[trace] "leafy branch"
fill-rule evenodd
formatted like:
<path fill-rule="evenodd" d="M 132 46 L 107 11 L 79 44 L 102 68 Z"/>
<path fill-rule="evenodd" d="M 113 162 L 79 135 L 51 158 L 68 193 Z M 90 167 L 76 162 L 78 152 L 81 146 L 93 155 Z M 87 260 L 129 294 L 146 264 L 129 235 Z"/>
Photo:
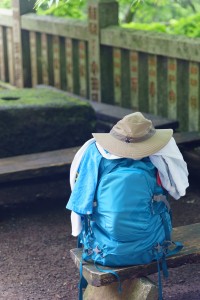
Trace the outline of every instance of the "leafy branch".
<path fill-rule="evenodd" d="M 61 0 L 36 0 L 35 6 L 34 7 L 36 10 L 40 8 L 43 5 L 48 5 L 46 6 L 51 7 L 54 3 L 57 7 L 58 5 L 60 1 Z M 145 1 L 146 0 L 131 0 L 130 3 L 131 6 L 136 6 L 141 3 Z M 72 0 L 66 0 L 63 2 L 68 3 L 74 1 Z M 84 0 L 78 0 L 81 2 Z M 159 1 L 159 0 L 155 0 L 155 2 L 158 1 Z M 125 1 L 128 2 L 130 1 Z M 161 1 L 163 0 L 160 0 Z"/>

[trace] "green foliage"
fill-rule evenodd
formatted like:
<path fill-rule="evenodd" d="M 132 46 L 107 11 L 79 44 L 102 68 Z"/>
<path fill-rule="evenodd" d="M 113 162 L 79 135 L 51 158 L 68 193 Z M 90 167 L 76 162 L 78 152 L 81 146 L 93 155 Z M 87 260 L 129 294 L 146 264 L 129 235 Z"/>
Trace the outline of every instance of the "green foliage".
<path fill-rule="evenodd" d="M 130 5 L 131 2 L 126 0 L 119 0 L 120 6 L 120 18 L 121 22 L 125 23 L 134 22 L 148 23 L 153 22 L 167 22 L 172 19 L 177 19 L 191 15 L 195 13 L 200 9 L 200 5 L 199 0 L 156 0 L 145 0 L 136 5 Z"/>
<path fill-rule="evenodd" d="M 129 28 L 137 30 L 145 30 L 150 31 L 161 32 L 171 34 L 182 35 L 195 38 L 200 37 L 200 13 L 197 13 L 197 14 L 190 16 L 186 18 L 182 18 L 178 20 L 172 20 L 167 24 L 155 23 L 157 22 L 151 23 L 135 23 L 135 22 L 127 24 L 120 25 L 124 28 Z"/>
<path fill-rule="evenodd" d="M 52 4 L 56 3 L 54 4 L 58 5 L 60 1 L 60 0 L 37 0 L 35 4 L 35 7 L 38 8 L 44 4 L 47 4 L 49 8 Z"/>
<path fill-rule="evenodd" d="M 37 6 L 37 14 L 42 15 L 52 15 L 62 17 L 70 17 L 79 19 L 83 19 L 86 18 L 86 15 L 84 7 L 85 7 L 85 1 L 75 0 L 72 1 L 60 0 L 58 3 L 56 2 L 51 5 L 50 7 L 48 3 L 47 3 L 42 2 L 40 6 Z"/>
<path fill-rule="evenodd" d="M 200 37 L 200 13 L 195 14 L 186 18 L 183 18 L 177 21 L 172 21 L 170 25 L 169 32 L 170 33 L 172 34 L 185 35 L 189 37 Z"/>
<path fill-rule="evenodd" d="M 162 32 L 166 33 L 167 32 L 166 25 L 159 23 L 149 23 L 151 24 L 145 23 L 130 23 L 126 24 L 123 24 L 122 27 L 125 28 L 130 28 L 136 30 L 145 30 L 157 32 Z"/>
<path fill-rule="evenodd" d="M 52 7 L 50 6 L 54 5 L 58 6 L 61 1 L 65 3 L 66 4 L 70 3 L 70 1 L 72 6 L 75 1 L 73 0 L 36 0 L 35 7 L 37 9 L 44 5 L 49 6 L 47 7 Z M 132 6 L 136 6 L 143 2 L 144 1 L 146 0 L 118 0 L 124 4 L 124 3 L 127 4 L 127 3 L 130 4 Z M 85 0 L 79 0 L 79 2 L 83 2 L 85 4 L 88 2 Z M 153 0 L 155 1 L 157 0 Z M 159 0 L 161 1 L 163 0 Z"/>
<path fill-rule="evenodd" d="M 0 8 L 4 8 L 8 9 L 11 8 L 11 0 L 1 0 L 0 3 Z"/>

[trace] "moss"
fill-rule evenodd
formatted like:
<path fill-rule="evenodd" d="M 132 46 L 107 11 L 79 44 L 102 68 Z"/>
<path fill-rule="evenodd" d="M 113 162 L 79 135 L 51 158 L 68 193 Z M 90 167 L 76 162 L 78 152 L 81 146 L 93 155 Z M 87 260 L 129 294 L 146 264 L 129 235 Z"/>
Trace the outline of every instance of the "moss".
<path fill-rule="evenodd" d="M 84 106 L 89 104 L 88 103 L 80 100 L 79 99 L 74 97 L 70 97 L 63 93 L 58 91 L 56 91 L 49 89 L 30 89 L 26 88 L 28 89 L 5 90 L 1 92 L 0 99 L 0 109 L 4 108 L 4 107 L 8 108 L 12 107 L 13 108 L 19 108 L 28 106 L 29 107 L 43 106 L 47 107 L 47 106 L 51 107 L 56 105 L 57 106 L 65 106 L 69 107 L 70 105 L 74 105 L 76 104 L 80 106 Z"/>
<path fill-rule="evenodd" d="M 24 90 L 7 91 L 1 92 L 1 98 L 8 97 L 10 98 L 15 97 L 21 99 L 11 100 L 0 100 L 0 137 L 1 141 L 0 156 L 1 157 L 40 152 L 53 150 L 76 146 L 80 145 L 90 138 L 95 129 L 96 121 L 95 112 L 88 102 L 84 101 L 68 96 L 64 93 L 46 89 L 22 89 Z"/>

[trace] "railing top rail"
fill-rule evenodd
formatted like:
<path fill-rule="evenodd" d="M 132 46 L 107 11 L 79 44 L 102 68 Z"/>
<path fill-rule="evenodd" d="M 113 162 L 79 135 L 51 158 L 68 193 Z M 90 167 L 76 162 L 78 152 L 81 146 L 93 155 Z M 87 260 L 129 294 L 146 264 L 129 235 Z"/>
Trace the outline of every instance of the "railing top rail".
<path fill-rule="evenodd" d="M 144 52 L 146 53 L 159 55 L 187 60 L 200 62 L 200 38 L 190 38 L 182 36 L 176 35 L 172 35 L 161 33 L 121 28 L 117 26 L 111 26 L 101 30 L 101 44 L 109 46 Z"/>
<path fill-rule="evenodd" d="M 12 10 L 10 9 L 0 9 L 0 25 L 10 27 L 12 27 L 13 23 L 12 16 Z"/>
<path fill-rule="evenodd" d="M 121 28 L 117 26 L 110 26 L 101 30 L 101 44 L 104 45 L 152 54 L 175 58 L 197 62 L 200 62 L 200 38 L 190 38 L 183 36 L 138 30 L 134 30 L 125 28 Z M 33 13 L 29 13 L 21 16 L 21 23 L 22 29 L 44 33 L 57 35 L 82 40 L 88 40 L 88 25 L 87 21 L 56 17 L 54 16 L 39 16 Z M 0 9 L 0 25 L 9 27 L 13 26 L 12 11 L 11 9 Z"/>
<path fill-rule="evenodd" d="M 22 29 L 39 32 L 43 33 L 57 35 L 72 38 L 83 40 L 87 40 L 88 38 L 87 26 L 87 22 L 82 20 L 77 20 L 68 18 L 64 18 L 52 16 L 39 16 L 33 13 L 29 13 L 21 16 L 21 23 Z"/>

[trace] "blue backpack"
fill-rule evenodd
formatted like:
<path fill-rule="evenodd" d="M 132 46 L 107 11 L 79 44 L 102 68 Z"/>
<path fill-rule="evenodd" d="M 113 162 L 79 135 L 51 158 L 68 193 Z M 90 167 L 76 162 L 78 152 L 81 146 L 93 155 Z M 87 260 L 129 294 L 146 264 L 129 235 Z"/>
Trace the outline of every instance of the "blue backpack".
<path fill-rule="evenodd" d="M 98 184 L 95 195 L 93 213 L 84 217 L 84 225 L 80 237 L 81 244 L 83 245 L 83 253 L 82 258 L 86 261 L 93 261 L 100 271 L 105 271 L 96 264 L 112 267 L 117 267 L 133 265 L 146 264 L 156 260 L 158 263 L 162 262 L 162 266 L 167 276 L 165 257 L 176 252 L 182 248 L 181 244 L 177 244 L 176 250 L 172 252 L 168 252 L 168 246 L 171 245 L 171 233 L 172 229 L 170 209 L 167 199 L 168 194 L 157 182 L 157 170 L 148 158 L 140 160 L 127 159 L 108 160 L 103 157 L 100 164 Z"/>

